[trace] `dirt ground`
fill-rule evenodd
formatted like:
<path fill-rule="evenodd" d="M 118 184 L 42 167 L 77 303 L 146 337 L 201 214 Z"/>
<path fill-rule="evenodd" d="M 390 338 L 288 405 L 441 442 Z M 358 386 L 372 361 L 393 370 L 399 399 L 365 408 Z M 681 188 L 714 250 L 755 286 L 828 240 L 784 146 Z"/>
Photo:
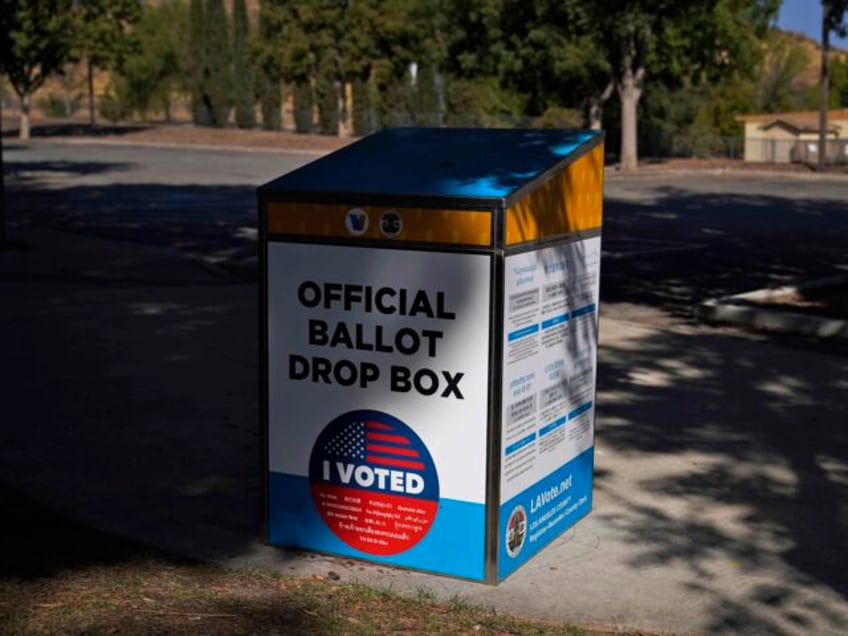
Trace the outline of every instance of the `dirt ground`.
<path fill-rule="evenodd" d="M 208 145 L 277 150 L 300 150 L 320 152 L 330 152 L 356 140 L 352 137 L 340 137 L 299 134 L 289 131 L 244 130 L 234 128 L 225 129 L 198 127 L 188 124 L 166 125 L 133 124 L 121 125 L 99 125 L 94 128 L 76 121 L 51 121 L 33 124 L 32 135 L 33 139 L 66 138 L 92 138 L 102 142 L 171 144 L 176 145 Z M 16 141 L 17 122 L 4 118 L 3 125 L 4 135 L 10 144 Z"/>

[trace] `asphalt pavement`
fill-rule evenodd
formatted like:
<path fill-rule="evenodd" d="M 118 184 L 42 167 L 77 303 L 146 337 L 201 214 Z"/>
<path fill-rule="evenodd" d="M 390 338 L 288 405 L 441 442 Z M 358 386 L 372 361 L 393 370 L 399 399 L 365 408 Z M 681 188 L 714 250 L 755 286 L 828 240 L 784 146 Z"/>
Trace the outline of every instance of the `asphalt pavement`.
<path fill-rule="evenodd" d="M 233 248 L 234 229 L 252 227 L 253 169 L 279 173 L 291 158 L 259 155 L 257 167 L 231 168 L 243 176 L 228 178 L 206 166 L 192 168 L 192 183 L 183 183 L 167 154 L 159 156 L 161 174 L 121 183 L 137 170 L 151 170 L 135 149 L 121 163 L 102 149 L 86 163 L 126 164 L 123 169 L 79 171 L 77 156 L 39 159 L 37 146 L 9 152 L 12 235 L 30 248 L 0 251 L 0 356 L 3 425 L 0 429 L 0 479 L 66 513 L 107 531 L 182 553 L 241 567 L 266 568 L 298 575 L 329 574 L 403 592 L 429 590 L 446 599 L 456 596 L 513 614 L 647 632 L 700 633 L 843 634 L 848 623 L 848 556 L 844 549 L 848 520 L 848 379 L 848 356 L 802 340 L 785 340 L 698 325 L 683 310 L 697 296 L 725 286 L 739 292 L 763 279 L 816 276 L 844 267 L 846 255 L 831 234 L 848 228 L 844 183 L 823 182 L 782 192 L 775 183 L 721 179 L 609 180 L 597 405 L 594 512 L 498 587 L 263 546 L 258 539 L 260 491 L 258 401 L 257 288 L 239 251 L 252 241 L 244 231 Z M 713 262 L 723 254 L 733 260 L 733 276 L 720 276 Z M 220 159 L 223 169 L 250 160 L 231 152 Z M 204 225 L 219 227 L 202 241 L 185 246 Z M 156 224 L 173 227 L 152 237 L 143 235 Z M 159 207 L 147 205 L 146 193 L 158 194 Z M 20 156 L 30 153 L 30 165 L 22 171 Z M 689 281 L 686 265 L 699 275 Z"/>

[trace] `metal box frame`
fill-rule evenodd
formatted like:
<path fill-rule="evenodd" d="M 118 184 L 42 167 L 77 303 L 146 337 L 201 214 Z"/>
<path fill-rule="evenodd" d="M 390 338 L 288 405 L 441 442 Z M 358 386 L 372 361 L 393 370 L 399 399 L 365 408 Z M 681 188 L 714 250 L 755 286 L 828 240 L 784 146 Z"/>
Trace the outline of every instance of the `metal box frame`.
<path fill-rule="evenodd" d="M 603 134 L 591 131 L 433 129 L 387 129 L 259 187 L 260 344 L 263 510 L 264 541 L 492 583 L 502 580 L 586 514 L 591 509 L 599 270 L 603 177 Z M 431 387 L 433 379 L 424 372 L 408 398 L 372 389 L 364 376 L 383 375 L 381 364 L 413 349 L 411 360 L 428 346 L 431 361 L 466 348 L 486 357 L 484 375 L 442 371 L 445 398 Z M 338 322 L 332 337 L 351 351 L 360 376 L 348 386 L 329 385 L 326 379 L 349 382 L 354 368 L 333 357 L 339 376 L 333 376 L 305 353 L 329 343 L 331 321 L 343 314 L 371 336 L 389 331 L 379 320 L 391 319 L 395 334 L 394 345 L 375 343 Z M 463 421 L 437 415 L 439 430 L 429 442 L 414 405 L 398 420 L 382 402 L 401 405 L 417 399 L 429 416 L 450 411 L 427 411 L 438 399 L 459 401 L 468 385 L 476 391 L 476 405 L 460 404 Z M 363 492 L 372 505 L 397 513 L 421 482 L 437 481 L 439 473 L 451 476 L 435 494 L 418 493 L 418 516 L 383 515 L 361 503 L 342 506 L 337 493 Z M 466 487 L 456 483 L 466 461 L 485 474 L 465 474 L 477 486 L 468 508 L 439 495 Z M 410 269 L 421 295 L 411 302 L 398 285 L 398 269 Z M 475 323 L 464 324 L 450 305 L 473 295 Z M 368 467 L 364 459 L 343 463 L 366 445 L 387 455 Z M 446 437 L 463 436 L 463 423 L 474 420 L 476 429 L 466 433 L 465 450 L 453 451 Z M 355 282 L 340 284 L 310 280 L 315 271 Z M 381 294 L 385 314 L 375 317 L 375 294 Z M 442 331 L 419 327 L 434 324 L 440 304 Z M 427 272 L 433 266 L 440 281 L 430 283 Z M 378 445 L 382 431 L 395 439 Z M 282 360 L 288 355 L 288 378 Z"/>

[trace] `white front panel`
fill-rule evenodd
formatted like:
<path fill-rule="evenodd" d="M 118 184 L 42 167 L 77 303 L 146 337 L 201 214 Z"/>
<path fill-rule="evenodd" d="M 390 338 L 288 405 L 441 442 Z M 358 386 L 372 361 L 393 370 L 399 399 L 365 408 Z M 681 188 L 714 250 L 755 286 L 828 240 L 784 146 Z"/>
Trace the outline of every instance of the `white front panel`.
<path fill-rule="evenodd" d="M 489 351 L 490 257 L 486 255 L 429 252 L 273 242 L 268 245 L 269 470 L 307 477 L 311 448 L 324 427 L 342 413 L 363 409 L 383 411 L 404 422 L 419 436 L 434 460 L 441 498 L 484 504 L 485 490 Z"/>

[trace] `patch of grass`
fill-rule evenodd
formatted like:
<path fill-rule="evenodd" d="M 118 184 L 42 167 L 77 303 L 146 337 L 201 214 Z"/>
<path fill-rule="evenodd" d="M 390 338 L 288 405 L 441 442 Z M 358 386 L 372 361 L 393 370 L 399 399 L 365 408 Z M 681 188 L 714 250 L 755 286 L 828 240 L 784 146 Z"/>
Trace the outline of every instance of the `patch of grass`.
<path fill-rule="evenodd" d="M 436 596 L 434 592 L 427 588 L 422 586 L 417 588 L 415 592 L 415 598 L 420 602 L 424 603 L 429 602 L 433 602 L 436 600 Z"/>
<path fill-rule="evenodd" d="M 280 576 L 255 578 L 248 574 L 201 564 L 174 564 L 162 559 L 143 565 L 137 563 L 96 566 L 43 579 L 4 585 L 0 600 L 0 632 L 25 634 L 98 633 L 144 634 L 162 632 L 171 634 L 290 633 L 330 634 L 368 634 L 389 632 L 471 634 L 560 634 L 572 636 L 584 633 L 571 627 L 516 619 L 462 601 L 445 603 L 408 598 L 357 584 L 334 582 L 321 578 L 293 579 Z"/>
<path fill-rule="evenodd" d="M 0 514 L 5 521 L 0 549 L 0 630 L 1 634 L 199 634 L 374 634 L 387 632 L 465 634 L 560 634 L 573 636 L 584 632 L 568 626 L 516 619 L 471 604 L 459 595 L 442 604 L 424 587 L 407 597 L 357 584 L 338 582 L 334 576 L 295 579 L 272 573 L 236 571 L 179 558 L 85 528 L 60 517 L 9 490 L 0 488 Z"/>

